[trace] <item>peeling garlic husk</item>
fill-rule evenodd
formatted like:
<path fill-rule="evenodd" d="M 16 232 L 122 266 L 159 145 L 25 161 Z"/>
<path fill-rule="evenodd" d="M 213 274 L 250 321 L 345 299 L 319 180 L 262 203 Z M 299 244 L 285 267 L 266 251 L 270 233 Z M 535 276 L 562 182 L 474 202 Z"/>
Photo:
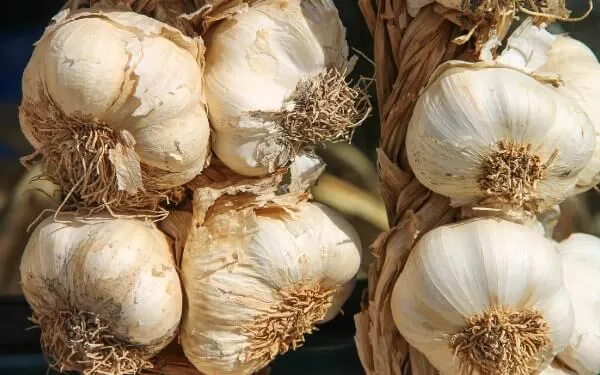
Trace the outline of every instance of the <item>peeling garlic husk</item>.
<path fill-rule="evenodd" d="M 208 162 L 210 129 L 206 112 L 202 78 L 204 45 L 200 38 L 188 38 L 176 29 L 153 19 L 133 12 L 88 9 L 72 12 L 66 9 L 58 14 L 37 43 L 23 76 L 23 98 L 20 109 L 20 120 L 23 133 L 43 159 L 44 173 L 60 184 L 65 195 L 72 195 L 79 204 L 87 208 L 102 206 L 156 209 L 157 201 L 162 200 L 169 190 L 184 184 L 200 173 Z"/>
<path fill-rule="evenodd" d="M 449 21 L 454 23 L 464 30 L 464 34 L 454 39 L 453 43 L 460 45 L 472 40 L 472 51 L 481 58 L 486 59 L 496 55 L 497 47 L 501 45 L 510 28 L 514 21 L 527 14 L 538 16 L 538 21 L 550 21 L 566 19 L 570 16 L 570 12 L 566 7 L 565 0 L 509 0 L 505 1 L 487 0 L 470 1 L 464 0 L 407 0 L 407 13 L 412 17 L 416 17 L 421 9 L 432 4 L 436 13 L 441 15 Z"/>
<path fill-rule="evenodd" d="M 213 151 L 229 168 L 242 175 L 259 177 L 285 165 L 297 154 L 319 142 L 350 139 L 352 129 L 362 123 L 371 109 L 367 97 L 348 85 L 345 75 L 350 65 L 344 29 L 335 6 L 330 0 L 265 0 L 252 3 L 245 11 L 238 12 L 210 29 L 206 37 L 207 50 L 206 57 L 205 86 L 213 135 Z"/>
<path fill-rule="evenodd" d="M 559 94 L 550 87 L 532 77 L 523 70 L 499 63 L 482 62 L 474 64 L 452 61 L 440 66 L 417 102 L 407 133 L 406 144 L 408 160 L 413 171 L 421 183 L 433 191 L 450 198 L 452 206 L 473 206 L 494 209 L 511 209 L 534 213 L 541 212 L 563 201 L 576 183 L 578 174 L 589 162 L 595 146 L 595 131 L 588 117 L 577 104 Z"/>
<path fill-rule="evenodd" d="M 186 243 L 182 259 L 182 280 L 188 303 L 181 328 L 181 344 L 188 359 L 199 371 L 209 374 L 251 374 L 264 367 L 278 355 L 302 345 L 305 335 L 312 332 L 316 324 L 330 318 L 338 311 L 341 300 L 346 298 L 343 288 L 354 278 L 359 269 L 361 257 L 360 241 L 354 229 L 338 214 L 319 204 L 299 202 L 284 206 L 273 204 L 257 207 L 243 195 L 221 197 L 207 212 L 206 219 L 200 225 L 195 205 L 195 222 Z"/>
<path fill-rule="evenodd" d="M 167 238 L 153 224 L 135 219 L 114 219 L 107 216 L 96 216 L 84 219 L 65 213 L 57 215 L 57 221 L 50 217 L 39 224 L 30 238 L 23 255 L 20 268 L 23 293 L 33 311 L 33 320 L 41 327 L 41 344 L 53 367 L 60 371 L 73 370 L 89 375 L 101 372 L 113 374 L 134 374 L 150 365 L 147 360 L 167 345 L 177 333 L 182 313 L 182 290 Z"/>
<path fill-rule="evenodd" d="M 574 194 L 583 192 L 595 186 L 600 180 L 600 109 L 597 105 L 600 101 L 600 64 L 590 49 L 584 44 L 567 36 L 559 36 L 554 40 L 548 54 L 546 63 L 538 71 L 542 73 L 558 73 L 561 82 L 555 90 L 560 94 L 575 101 L 588 116 L 596 131 L 596 146 L 592 157 L 583 170 L 579 173 L 576 186 L 573 191 Z"/>
<path fill-rule="evenodd" d="M 600 371 L 600 239 L 591 235 L 580 233 L 576 233 L 558 244 L 559 254 L 562 260 L 564 280 L 572 301 L 575 318 L 575 324 L 574 333 L 568 346 L 557 357 L 579 375 L 597 375 Z"/>
<path fill-rule="evenodd" d="M 405 339 L 426 356 L 442 375 L 471 374 L 487 375 L 506 374 L 528 374 L 548 364 L 556 354 L 567 346 L 573 330 L 573 313 L 570 300 L 562 281 L 561 263 L 553 243 L 535 230 L 508 221 L 493 219 L 477 219 L 436 228 L 424 235 L 413 248 L 405 266 L 394 286 L 391 299 L 391 309 L 395 324 Z"/>

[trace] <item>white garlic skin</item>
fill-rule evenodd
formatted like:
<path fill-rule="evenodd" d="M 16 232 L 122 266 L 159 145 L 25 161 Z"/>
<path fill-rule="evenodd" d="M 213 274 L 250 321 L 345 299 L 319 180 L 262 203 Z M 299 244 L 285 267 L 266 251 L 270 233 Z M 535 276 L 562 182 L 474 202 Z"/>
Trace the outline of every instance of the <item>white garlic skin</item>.
<path fill-rule="evenodd" d="M 591 50 L 584 44 L 567 36 L 560 36 L 555 39 L 548 53 L 546 62 L 538 71 L 544 73 L 555 73 L 559 75 L 562 84 L 554 90 L 577 103 L 588 116 L 595 129 L 596 139 L 596 145 L 592 157 L 583 170 L 579 173 L 574 193 L 578 193 L 588 190 L 600 182 L 600 109 L 598 105 L 600 98 L 600 64 Z"/>
<path fill-rule="evenodd" d="M 541 375 L 578 375 L 578 374 L 562 366 L 558 363 L 553 362 L 553 363 L 548 366 L 542 371 L 538 374 Z"/>
<path fill-rule="evenodd" d="M 580 233 L 575 233 L 558 245 L 559 253 L 562 261 L 565 284 L 572 300 L 575 317 L 575 329 L 569 345 L 564 351 L 558 354 L 558 358 L 580 375 L 597 375 L 600 371 L 600 239 L 591 235 Z"/>
<path fill-rule="evenodd" d="M 342 313 L 342 307 L 347 301 L 352 294 L 354 290 L 356 283 L 356 278 L 353 279 L 342 286 L 341 285 L 340 291 L 334 296 L 331 307 L 326 315 L 322 320 L 317 323 L 324 324 L 329 322 L 336 318 L 338 314 Z"/>
<path fill-rule="evenodd" d="M 55 16 L 56 22 L 50 25 L 37 43 L 23 76 L 23 98 L 24 102 L 41 103 L 40 93 L 44 92 L 64 115 L 77 115 L 104 122 L 115 131 L 127 130 L 136 141 L 135 150 L 142 163 L 159 169 L 166 175 L 157 183 L 164 188 L 172 188 L 187 182 L 203 170 L 209 154 L 209 140 L 210 130 L 202 84 L 202 63 L 204 47 L 201 39 L 188 38 L 175 29 L 151 18 L 132 12 L 110 11 L 103 12 L 83 11 L 70 14 L 67 9 Z M 30 119 L 21 112 L 20 120 L 23 132 L 31 144 L 38 150 L 44 143 L 44 139 L 35 138 Z M 39 112 L 43 113 L 45 104 L 40 104 Z"/>
<path fill-rule="evenodd" d="M 232 237 L 218 245 L 207 246 L 200 236 L 191 235 L 187 242 L 182 261 L 182 279 L 187 297 L 188 306 L 181 328 L 181 342 L 186 356 L 197 369 L 203 373 L 212 375 L 237 374 L 249 375 L 260 369 L 261 365 L 257 360 L 244 361 L 244 357 L 252 353 L 249 335 L 240 331 L 242 326 L 252 324 L 272 306 L 281 301 L 280 291 L 311 283 L 327 287 L 341 286 L 352 280 L 360 267 L 361 253 L 360 240 L 352 227 L 339 215 L 325 206 L 311 203 L 303 203 L 294 219 L 285 221 L 275 217 L 256 216 L 255 228 L 246 244 L 238 242 Z M 224 215 L 223 225 L 229 222 Z M 220 232 L 217 225 L 214 233 Z"/>
<path fill-rule="evenodd" d="M 471 221 L 436 228 L 423 236 L 413 248 L 405 266 L 394 287 L 391 300 L 392 313 L 396 326 L 407 341 L 426 356 L 442 375 L 452 375 L 461 374 L 448 337 L 461 331 L 466 324 L 465 320 L 474 314 L 484 312 L 495 303 L 510 308 L 533 308 L 541 314 L 550 327 L 551 353 L 541 353 L 543 360 L 549 361 L 567 346 L 573 329 L 573 313 L 570 300 L 562 282 L 562 272 L 560 260 L 552 242 L 546 239 L 536 231 L 514 223 L 497 219 L 476 219 Z"/>
<path fill-rule="evenodd" d="M 535 191 L 535 198 L 540 200 L 539 210 L 550 207 L 561 202 L 575 185 L 578 173 L 586 166 L 592 155 L 595 145 L 595 132 L 589 119 L 579 106 L 564 98 L 547 85 L 542 84 L 522 72 L 504 67 L 480 67 L 476 65 L 452 67 L 452 63 L 439 68 L 441 72 L 419 98 L 407 131 L 406 146 L 409 163 L 419 181 L 434 192 L 450 198 L 453 206 L 474 205 L 488 196 L 479 184 L 482 163 L 502 139 L 532 145 L 532 151 L 545 163 L 549 161 L 553 153 L 558 150 L 553 161 L 546 170 Z"/>
<path fill-rule="evenodd" d="M 51 217 L 41 222 L 32 235 L 23 254 L 20 269 L 24 295 L 35 313 L 57 313 L 70 308 L 83 312 L 95 314 L 106 323 L 117 338 L 127 343 L 144 346 L 150 356 L 164 347 L 176 334 L 182 311 L 182 292 L 177 272 L 172 258 L 170 246 L 163 234 L 152 224 L 132 219 L 114 219 L 99 217 L 83 220 L 68 214 L 60 214 L 57 219 L 70 223 L 56 222 Z"/>
<path fill-rule="evenodd" d="M 345 41 L 345 31 L 335 6 L 330 0 L 267 0 L 254 3 L 248 10 L 235 15 L 212 29 L 206 37 L 207 50 L 206 54 L 205 87 L 211 123 L 214 130 L 213 150 L 226 165 L 241 175 L 254 176 L 266 174 L 269 170 L 264 157 L 276 157 L 286 149 L 275 141 L 277 129 L 275 123 L 252 116 L 252 111 L 279 111 L 290 105 L 286 102 L 300 81 L 313 77 L 331 66 L 340 68 L 347 62 L 348 48 Z"/>

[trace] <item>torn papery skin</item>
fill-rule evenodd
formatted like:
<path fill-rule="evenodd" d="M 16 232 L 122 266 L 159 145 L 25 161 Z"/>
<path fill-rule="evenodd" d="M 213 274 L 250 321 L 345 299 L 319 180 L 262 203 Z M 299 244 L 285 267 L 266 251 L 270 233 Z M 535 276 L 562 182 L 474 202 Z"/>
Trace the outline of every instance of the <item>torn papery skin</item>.
<path fill-rule="evenodd" d="M 188 38 L 174 28 L 148 17 L 131 12 L 90 10 L 72 12 L 66 8 L 55 17 L 38 43 L 23 76 L 23 99 L 20 109 L 20 121 L 23 132 L 42 160 L 44 172 L 62 186 L 68 208 L 95 210 L 105 208 L 132 210 L 144 213 L 161 212 L 160 204 L 172 195 L 172 191 L 199 174 L 209 161 L 209 128 L 202 85 L 204 44 L 200 38 Z M 164 76 L 164 70 L 178 72 Z M 97 38 L 97 42 L 90 44 L 89 38 Z"/>

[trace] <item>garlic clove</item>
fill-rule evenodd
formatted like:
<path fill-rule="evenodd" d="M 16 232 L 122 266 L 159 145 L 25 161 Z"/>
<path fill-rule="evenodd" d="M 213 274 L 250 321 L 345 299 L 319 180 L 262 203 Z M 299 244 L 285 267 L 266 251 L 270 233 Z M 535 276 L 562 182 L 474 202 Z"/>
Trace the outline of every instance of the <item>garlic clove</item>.
<path fill-rule="evenodd" d="M 600 239 L 587 234 L 575 233 L 565 240 L 558 244 L 559 253 L 562 260 L 564 279 L 573 304 L 573 308 L 575 315 L 575 330 L 568 347 L 562 352 L 557 355 L 559 359 L 579 374 L 584 375 L 596 375 L 600 370 L 600 360 L 598 356 L 600 348 L 600 322 L 598 318 L 600 314 Z"/>
<path fill-rule="evenodd" d="M 231 169 L 239 174 L 252 177 L 256 177 L 265 175 L 268 169 L 274 170 L 277 166 L 282 164 L 289 157 L 284 144 L 278 143 L 275 134 L 267 135 L 270 133 L 261 129 L 249 129 L 245 128 L 240 131 L 228 131 L 222 132 L 217 136 L 213 137 L 212 147 L 219 158 Z M 220 150 L 227 150 L 221 153 Z"/>
<path fill-rule="evenodd" d="M 423 353 L 442 374 L 460 374 L 465 373 L 492 374 L 507 371 L 511 373 L 527 373 L 548 362 L 567 345 L 573 328 L 573 314 L 570 301 L 562 283 L 560 260 L 551 242 L 534 230 L 510 222 L 497 219 L 478 219 L 437 228 L 424 235 L 414 247 L 403 270 L 394 287 L 391 300 L 392 316 L 400 332 L 410 344 Z M 486 348 L 484 354 L 479 348 Z"/>
<path fill-rule="evenodd" d="M 83 22 L 75 22 L 76 19 L 66 21 L 52 33 L 52 38 L 42 38 L 36 49 L 39 56 L 44 59 L 43 73 L 45 88 L 52 99 L 67 115 L 79 113 L 100 118 L 110 109 L 112 105 L 120 96 L 122 87 L 127 78 L 127 71 L 122 68 L 128 65 L 131 56 L 123 46 L 135 43 L 136 39 L 131 33 L 124 29 L 115 28 L 113 24 L 106 19 L 96 18 L 91 18 Z M 97 39 L 104 43 L 86 43 L 81 41 Z M 36 71 L 26 70 L 25 74 L 41 74 Z"/>
<path fill-rule="evenodd" d="M 180 113 L 178 117 L 170 119 L 137 129 L 133 135 L 137 142 L 136 151 L 145 164 L 171 172 L 180 172 L 183 177 L 165 187 L 179 186 L 201 173 L 207 163 L 201 161 L 207 160 L 210 153 L 209 144 L 198 144 L 198 138 L 188 136 L 194 134 L 201 135 L 203 139 L 208 139 L 210 135 L 210 128 L 204 108 L 196 106 L 184 112 Z M 156 133 L 163 134 L 169 134 L 169 136 L 157 138 Z"/>
<path fill-rule="evenodd" d="M 51 217 L 43 221 L 32 234 L 22 258 L 20 267 L 23 292 L 33 311 L 33 319 L 41 328 L 41 342 L 43 350 L 54 362 L 50 364 L 60 371 L 73 370 L 89 373 L 96 371 L 124 374 L 133 374 L 149 365 L 147 359 L 165 347 L 176 334 L 182 311 L 182 292 L 170 247 L 165 237 L 153 224 L 133 219 L 111 219 L 106 216 L 97 216 L 83 219 L 70 214 L 59 214 L 56 221 Z"/>

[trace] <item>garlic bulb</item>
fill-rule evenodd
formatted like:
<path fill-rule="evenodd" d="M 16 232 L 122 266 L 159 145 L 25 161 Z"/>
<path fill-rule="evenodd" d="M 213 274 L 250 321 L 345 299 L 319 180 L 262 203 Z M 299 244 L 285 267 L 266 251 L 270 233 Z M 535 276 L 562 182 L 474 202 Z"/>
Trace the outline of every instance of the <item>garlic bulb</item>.
<path fill-rule="evenodd" d="M 172 27 L 150 18 L 132 12 L 87 10 L 70 13 L 67 9 L 57 15 L 36 46 L 23 75 L 23 98 L 20 110 L 20 119 L 23 132 L 38 154 L 43 155 L 44 173 L 61 185 L 64 194 L 72 198 L 74 204 L 88 208 L 101 206 L 142 208 L 156 210 L 159 201 L 169 196 L 170 190 L 188 181 L 201 172 L 207 162 L 210 130 L 206 113 L 202 85 L 203 44 L 201 40 L 188 38 Z"/>
<path fill-rule="evenodd" d="M 575 331 L 567 348 L 558 355 L 559 359 L 580 375 L 597 375 L 600 371 L 600 238 L 577 232 L 559 244 L 559 253 L 562 260 L 565 284 L 572 300 L 575 317 Z"/>
<path fill-rule="evenodd" d="M 469 221 L 436 228 L 423 236 L 414 247 L 393 289 L 391 300 L 392 315 L 397 328 L 407 341 L 426 356 L 442 375 L 471 374 L 475 375 L 528 374 L 546 364 L 568 344 L 573 328 L 573 313 L 569 297 L 563 284 L 560 259 L 551 241 L 532 229 L 510 222 L 497 219 L 476 219 Z"/>
<path fill-rule="evenodd" d="M 226 165 L 241 175 L 252 176 L 263 175 L 285 165 L 297 153 L 317 142 L 349 139 L 353 129 L 363 121 L 370 109 L 367 97 L 358 90 L 349 86 L 345 79 L 348 49 L 345 40 L 345 30 L 341 23 L 336 8 L 331 0 L 261 0 L 253 3 L 246 11 L 238 13 L 211 29 L 206 37 L 207 48 L 206 57 L 205 86 L 211 123 L 214 131 L 213 150 Z"/>
<path fill-rule="evenodd" d="M 339 289 L 353 278 L 359 269 L 361 254 L 359 238 L 351 226 L 340 216 L 326 207 L 311 203 L 297 203 L 292 209 L 291 217 L 279 206 L 253 208 L 243 204 L 243 195 L 218 199 L 203 224 L 194 225 L 183 252 L 182 267 L 182 280 L 188 303 L 181 328 L 181 342 L 186 356 L 199 371 L 208 374 L 251 374 L 265 366 L 278 355 L 302 345 L 305 335 L 312 332 L 315 324 L 332 316 L 329 312 L 334 304 Z"/>
<path fill-rule="evenodd" d="M 167 345 L 176 334 L 182 311 L 182 291 L 167 238 L 152 224 L 132 219 L 111 219 L 100 216 L 82 220 L 69 214 L 59 214 L 56 222 L 49 217 L 38 226 L 27 244 L 20 266 L 23 292 L 34 313 L 34 321 L 40 326 L 42 347 L 59 371 L 74 370 L 87 374 L 135 374 L 139 369 L 149 366 L 147 359 Z"/>
<path fill-rule="evenodd" d="M 583 43 L 566 36 L 559 36 L 554 41 L 548 54 L 546 64 L 540 68 L 539 72 L 559 74 L 561 83 L 556 89 L 557 92 L 576 102 L 588 116 L 595 128 L 596 140 L 596 146 L 591 160 L 579 174 L 576 187 L 573 193 L 579 193 L 595 186 L 600 180 L 600 109 L 597 105 L 600 101 L 600 65 L 593 53 Z"/>
<path fill-rule="evenodd" d="M 409 163 L 419 181 L 433 191 L 450 198 L 453 206 L 476 206 L 523 209 L 529 212 L 540 212 L 561 202 L 575 185 L 578 173 L 588 164 L 595 146 L 595 132 L 587 116 L 577 104 L 559 94 L 548 85 L 542 84 L 521 71 L 507 67 L 485 63 L 474 64 L 451 62 L 441 66 L 432 78 L 432 82 L 418 100 L 407 132 L 406 147 Z"/>

